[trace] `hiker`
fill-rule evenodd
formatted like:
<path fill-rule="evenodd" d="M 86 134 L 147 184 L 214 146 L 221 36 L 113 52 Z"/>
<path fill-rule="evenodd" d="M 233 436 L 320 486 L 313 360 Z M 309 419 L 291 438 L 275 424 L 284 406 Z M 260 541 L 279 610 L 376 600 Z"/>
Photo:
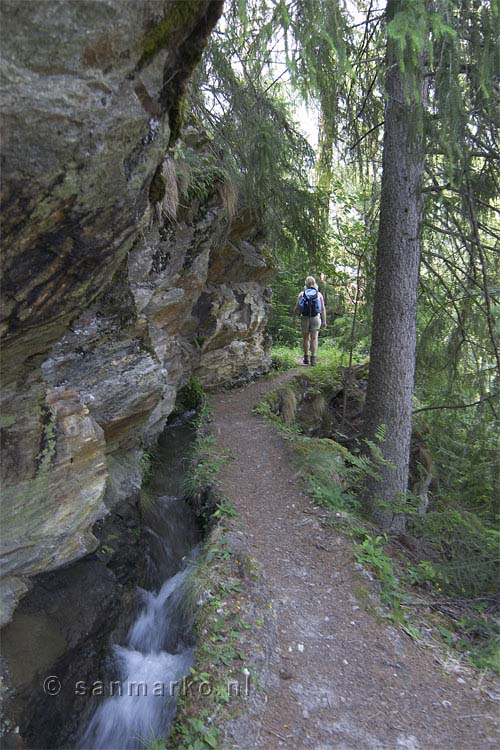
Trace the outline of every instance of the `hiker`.
<path fill-rule="evenodd" d="M 305 281 L 305 285 L 304 290 L 300 292 L 296 303 L 293 312 L 292 324 L 295 325 L 297 315 L 300 311 L 301 317 L 301 325 L 303 337 L 303 350 L 304 354 L 303 363 L 308 364 L 315 365 L 318 346 L 318 333 L 321 326 L 326 327 L 326 310 L 323 295 L 319 291 L 314 277 L 308 276 Z M 309 357 L 309 346 L 310 348 L 310 360 Z"/>

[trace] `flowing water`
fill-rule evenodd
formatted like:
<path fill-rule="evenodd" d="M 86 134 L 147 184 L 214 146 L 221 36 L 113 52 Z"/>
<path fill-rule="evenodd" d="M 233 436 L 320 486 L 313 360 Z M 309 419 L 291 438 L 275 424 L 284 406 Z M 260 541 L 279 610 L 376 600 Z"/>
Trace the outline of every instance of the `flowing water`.
<path fill-rule="evenodd" d="M 193 637 L 190 610 L 186 603 L 186 583 L 192 563 L 196 556 L 200 534 L 194 514 L 182 499 L 182 480 L 184 473 L 184 463 L 194 436 L 193 430 L 184 424 L 174 424 L 165 430 L 152 457 L 152 477 L 142 497 L 142 509 L 148 537 L 146 589 L 139 590 L 142 601 L 140 610 L 128 633 L 126 644 L 113 646 L 113 660 L 117 678 L 110 683 L 110 695 L 98 706 L 82 734 L 78 746 L 82 750 L 138 750 L 152 745 L 155 739 L 166 737 L 176 711 L 177 696 L 183 679 L 188 673 L 193 662 Z"/>

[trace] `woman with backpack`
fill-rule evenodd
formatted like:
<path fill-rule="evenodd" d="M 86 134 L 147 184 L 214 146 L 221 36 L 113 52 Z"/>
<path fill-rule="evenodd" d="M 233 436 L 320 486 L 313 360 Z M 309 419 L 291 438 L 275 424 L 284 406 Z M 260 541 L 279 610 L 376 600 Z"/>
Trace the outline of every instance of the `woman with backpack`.
<path fill-rule="evenodd" d="M 303 350 L 304 354 L 303 363 L 308 364 L 315 365 L 318 346 L 318 332 L 322 325 L 326 329 L 326 310 L 323 295 L 319 291 L 314 277 L 308 276 L 305 281 L 305 285 L 304 290 L 300 292 L 296 303 L 293 312 L 292 324 L 295 325 L 297 314 L 301 313 L 301 325 L 303 337 Z M 309 357 L 309 347 L 310 349 L 310 360 Z"/>

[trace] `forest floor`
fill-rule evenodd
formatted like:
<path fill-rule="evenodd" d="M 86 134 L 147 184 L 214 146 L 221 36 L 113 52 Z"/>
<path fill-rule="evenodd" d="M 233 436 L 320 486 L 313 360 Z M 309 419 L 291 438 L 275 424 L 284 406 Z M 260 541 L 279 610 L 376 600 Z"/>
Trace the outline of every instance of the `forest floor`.
<path fill-rule="evenodd" d="M 499 746 L 498 705 L 481 688 L 481 674 L 467 670 L 447 673 L 435 658 L 433 650 L 414 641 L 402 629 L 387 623 L 366 604 L 369 579 L 354 559 L 352 542 L 324 523 L 325 511 L 312 505 L 284 438 L 272 424 L 253 414 L 253 408 L 271 390 L 298 373 L 295 369 L 270 380 L 262 380 L 232 391 L 225 391 L 212 396 L 213 430 L 219 448 L 232 456 L 221 470 L 220 481 L 223 493 L 230 498 L 238 515 L 238 528 L 262 573 L 275 621 L 275 634 L 264 691 L 226 731 L 227 747 L 268 750 L 276 748 L 328 750 L 403 749 L 410 750 L 476 750 Z"/>

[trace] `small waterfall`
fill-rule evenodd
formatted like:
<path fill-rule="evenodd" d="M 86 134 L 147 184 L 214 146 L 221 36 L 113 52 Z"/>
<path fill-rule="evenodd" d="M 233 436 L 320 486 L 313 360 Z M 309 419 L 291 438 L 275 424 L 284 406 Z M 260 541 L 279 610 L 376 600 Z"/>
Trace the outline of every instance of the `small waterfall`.
<path fill-rule="evenodd" d="M 142 606 L 128 633 L 126 645 L 113 645 L 113 661 L 117 678 L 110 682 L 110 693 L 96 709 L 81 736 L 78 746 L 81 750 L 143 750 L 157 738 L 166 738 L 175 715 L 177 699 L 182 679 L 188 674 L 194 658 L 191 615 L 186 605 L 186 581 L 197 552 L 200 537 L 193 513 L 179 496 L 158 494 L 162 490 L 179 491 L 179 477 L 182 473 L 181 461 L 186 454 L 185 426 L 180 432 L 179 426 L 167 429 L 159 443 L 155 458 L 157 465 L 143 501 L 143 512 L 148 532 L 148 586 L 151 590 L 139 589 Z"/>
<path fill-rule="evenodd" d="M 106 699 L 96 710 L 78 746 L 83 749 L 118 750 L 143 749 L 156 738 L 165 736 L 176 712 L 176 697 L 181 679 L 188 674 L 193 661 L 193 648 L 184 643 L 179 633 L 178 619 L 179 601 L 183 594 L 183 587 L 189 567 L 168 579 L 156 595 L 150 592 L 144 592 L 145 604 L 130 630 L 126 646 L 114 646 L 113 651 L 119 677 L 111 684 L 116 685 L 116 694 Z"/>

